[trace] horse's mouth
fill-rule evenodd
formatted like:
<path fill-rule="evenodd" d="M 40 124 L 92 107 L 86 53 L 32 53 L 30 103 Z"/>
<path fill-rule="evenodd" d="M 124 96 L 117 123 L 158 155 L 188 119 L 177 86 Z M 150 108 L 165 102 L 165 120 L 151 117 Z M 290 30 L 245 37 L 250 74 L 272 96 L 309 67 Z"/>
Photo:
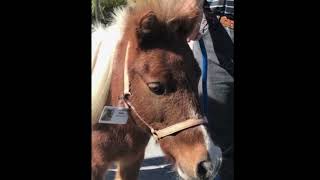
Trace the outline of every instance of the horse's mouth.
<path fill-rule="evenodd" d="M 213 170 L 208 174 L 206 175 L 208 176 L 202 177 L 193 177 L 189 176 L 186 172 L 185 173 L 182 167 L 181 169 L 181 167 L 177 162 L 176 167 L 176 169 L 179 176 L 179 179 L 182 180 L 213 180 L 217 175 L 220 167 L 219 165 L 217 166 L 212 167 Z"/>
<path fill-rule="evenodd" d="M 206 178 L 196 177 L 191 177 L 186 174 L 180 166 L 177 166 L 177 170 L 179 177 L 180 180 L 207 180 L 215 178 L 212 176 Z"/>

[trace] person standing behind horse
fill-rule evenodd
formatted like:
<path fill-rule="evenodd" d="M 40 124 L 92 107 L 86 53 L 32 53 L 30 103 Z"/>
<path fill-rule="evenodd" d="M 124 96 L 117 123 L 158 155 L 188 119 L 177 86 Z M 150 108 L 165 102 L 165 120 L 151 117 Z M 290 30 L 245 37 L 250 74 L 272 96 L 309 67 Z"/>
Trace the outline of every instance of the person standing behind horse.
<path fill-rule="evenodd" d="M 208 77 L 204 81 L 207 87 L 203 89 L 203 84 L 201 79 L 199 83 L 199 90 L 202 108 L 208 118 L 210 131 L 213 132 L 212 137 L 215 142 L 222 148 L 223 154 L 223 159 L 222 168 L 220 172 L 220 180 L 233 180 L 233 107 L 233 91 L 234 85 L 233 68 L 234 64 L 233 57 L 233 44 L 234 38 L 233 31 L 234 27 L 233 18 L 234 14 L 233 5 L 234 0 L 204 0 L 203 4 L 199 2 L 203 8 L 203 18 L 199 22 L 193 32 L 188 38 L 189 44 L 194 53 L 194 55 L 201 68 L 202 72 L 204 72 L 205 68 L 203 60 L 203 51 L 207 56 L 206 67 L 207 71 L 206 76 Z M 207 102 L 205 106 L 204 102 Z"/>

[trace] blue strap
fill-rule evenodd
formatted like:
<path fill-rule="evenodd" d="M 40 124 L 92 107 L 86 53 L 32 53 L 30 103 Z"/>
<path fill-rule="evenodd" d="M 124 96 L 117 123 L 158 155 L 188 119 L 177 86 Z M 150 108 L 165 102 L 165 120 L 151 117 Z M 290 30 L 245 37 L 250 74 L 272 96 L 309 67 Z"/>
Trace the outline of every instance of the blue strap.
<path fill-rule="evenodd" d="M 203 103 L 203 110 L 205 115 L 207 115 L 208 109 L 208 102 L 207 85 L 207 55 L 206 50 L 203 39 L 201 38 L 199 41 L 200 46 L 202 54 L 202 85 Z"/>
<path fill-rule="evenodd" d="M 202 85 L 203 103 L 203 108 L 205 116 L 207 116 L 208 108 L 208 102 L 207 85 L 207 67 L 208 62 L 207 58 L 207 54 L 204 42 L 202 38 L 199 41 L 200 46 L 202 54 Z M 221 177 L 218 175 L 217 175 L 214 180 L 221 180 Z"/>
<path fill-rule="evenodd" d="M 217 175 L 214 180 L 221 180 L 221 177 L 218 175 Z"/>

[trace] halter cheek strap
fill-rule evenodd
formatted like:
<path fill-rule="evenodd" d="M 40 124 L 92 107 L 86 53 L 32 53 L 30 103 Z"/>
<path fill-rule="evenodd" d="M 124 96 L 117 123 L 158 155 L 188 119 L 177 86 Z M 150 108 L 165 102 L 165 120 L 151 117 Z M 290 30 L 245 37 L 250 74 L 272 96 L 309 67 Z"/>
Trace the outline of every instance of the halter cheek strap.
<path fill-rule="evenodd" d="M 205 119 L 188 119 L 179 123 L 169 126 L 160 130 L 156 130 L 153 128 L 145 121 L 143 119 L 139 114 L 134 107 L 129 101 L 128 99 L 124 98 L 124 101 L 128 108 L 132 110 L 141 122 L 142 122 L 149 128 L 152 135 L 155 140 L 158 141 L 163 138 L 165 137 L 181 131 L 192 127 L 207 123 L 207 120 Z"/>
<path fill-rule="evenodd" d="M 129 87 L 130 86 L 129 82 L 128 67 L 127 67 L 128 65 L 129 51 L 131 48 L 131 43 L 129 40 L 127 45 L 126 52 L 124 66 L 124 92 L 123 92 L 125 99 L 126 97 L 131 95 Z"/>
<path fill-rule="evenodd" d="M 159 130 L 156 130 L 145 121 L 139 114 L 131 103 L 128 98 L 131 94 L 130 92 L 130 88 L 128 70 L 128 65 L 129 51 L 131 48 L 131 42 L 129 41 L 127 45 L 124 66 L 124 89 L 123 96 L 122 98 L 126 106 L 134 112 L 140 121 L 144 124 L 149 128 L 152 135 L 155 140 L 158 141 L 163 138 L 165 137 L 184 130 L 192 127 L 207 123 L 207 119 L 188 119 L 184 121 L 175 124 Z"/>
<path fill-rule="evenodd" d="M 184 121 L 183 121 L 179 123 L 175 124 L 160 130 L 156 131 L 155 132 L 156 137 L 159 141 L 160 139 L 175 133 L 186 129 L 189 128 L 200 125 L 206 123 L 207 123 L 207 121 L 203 119 L 189 119 Z"/>

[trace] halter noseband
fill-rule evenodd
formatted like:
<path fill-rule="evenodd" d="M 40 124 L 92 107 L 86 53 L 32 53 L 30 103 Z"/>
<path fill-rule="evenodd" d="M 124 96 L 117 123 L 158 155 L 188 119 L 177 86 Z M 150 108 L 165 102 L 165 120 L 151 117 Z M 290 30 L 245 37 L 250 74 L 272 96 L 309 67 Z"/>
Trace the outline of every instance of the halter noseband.
<path fill-rule="evenodd" d="M 124 90 L 123 95 L 121 98 L 124 102 L 126 106 L 134 112 L 140 121 L 146 125 L 149 128 L 152 135 L 155 140 L 158 141 L 163 138 L 170 135 L 183 130 L 196 126 L 207 123 L 207 119 L 188 119 L 184 121 L 175 124 L 159 130 L 154 129 L 145 121 L 143 119 L 136 110 L 135 108 L 130 102 L 128 98 L 131 95 L 129 87 L 130 83 L 129 82 L 128 67 L 129 50 L 131 46 L 130 40 L 127 45 L 124 66 Z"/>

